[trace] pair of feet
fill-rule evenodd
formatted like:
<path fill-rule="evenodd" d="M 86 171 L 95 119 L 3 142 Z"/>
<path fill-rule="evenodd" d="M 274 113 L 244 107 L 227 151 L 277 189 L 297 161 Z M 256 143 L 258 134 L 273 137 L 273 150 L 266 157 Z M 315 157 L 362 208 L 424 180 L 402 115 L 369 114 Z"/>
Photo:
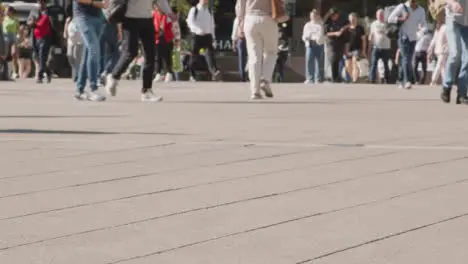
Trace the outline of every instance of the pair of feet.
<path fill-rule="evenodd" d="M 154 79 L 153 81 L 156 82 L 163 82 L 161 81 L 167 82 L 165 83 L 172 82 L 173 80 L 173 75 L 170 73 L 168 73 L 163 77 L 164 76 L 158 73 Z"/>
<path fill-rule="evenodd" d="M 449 88 L 443 88 L 441 95 L 441 100 L 446 103 L 450 103 L 451 101 L 451 89 Z M 461 104 L 468 105 L 468 99 L 467 95 L 462 95 L 458 94 L 456 100 L 456 104 Z"/>
<path fill-rule="evenodd" d="M 269 98 L 273 98 L 273 93 L 271 89 L 269 81 L 261 80 L 260 85 L 260 90 L 264 93 L 265 97 Z M 259 92 L 255 92 L 257 93 L 252 94 L 251 98 L 252 100 L 256 100 L 263 99 L 263 95 Z"/>
<path fill-rule="evenodd" d="M 106 78 L 105 85 L 105 89 L 108 95 L 114 97 L 116 96 L 117 92 L 118 80 L 114 78 L 111 74 L 108 74 Z M 155 96 L 152 91 L 153 90 L 149 89 L 147 91 L 141 94 L 141 101 L 144 102 L 159 102 L 163 100 L 163 96 Z"/>
<path fill-rule="evenodd" d="M 404 84 L 402 83 L 399 84 L 399 88 L 402 89 L 412 89 L 412 83 L 410 82 L 408 82 Z"/>

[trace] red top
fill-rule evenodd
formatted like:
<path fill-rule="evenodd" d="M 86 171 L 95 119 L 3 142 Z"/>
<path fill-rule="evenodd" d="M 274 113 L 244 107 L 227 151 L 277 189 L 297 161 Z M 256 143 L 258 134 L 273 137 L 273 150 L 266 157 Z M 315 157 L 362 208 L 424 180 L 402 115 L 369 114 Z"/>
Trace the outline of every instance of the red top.
<path fill-rule="evenodd" d="M 163 28 L 164 34 L 165 39 L 167 43 L 171 42 L 174 39 L 173 26 L 172 22 L 168 19 L 167 15 L 154 11 L 153 14 L 153 21 L 155 29 L 155 41 L 156 45 L 159 41 L 159 38 L 161 27 Z"/>
<path fill-rule="evenodd" d="M 51 28 L 50 21 L 49 17 L 45 14 L 41 14 L 37 22 L 36 21 L 36 26 L 34 29 L 34 37 L 38 39 L 41 38 L 51 35 Z"/>

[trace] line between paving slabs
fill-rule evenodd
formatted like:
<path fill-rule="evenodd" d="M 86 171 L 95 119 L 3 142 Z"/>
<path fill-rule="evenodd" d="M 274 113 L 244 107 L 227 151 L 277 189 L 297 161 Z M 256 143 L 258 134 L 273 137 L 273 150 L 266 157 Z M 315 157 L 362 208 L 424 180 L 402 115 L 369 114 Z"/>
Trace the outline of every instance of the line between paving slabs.
<path fill-rule="evenodd" d="M 49 191 L 53 191 L 84 186 L 96 184 L 101 184 L 131 179 L 147 177 L 151 177 L 167 173 L 179 172 L 201 168 L 207 168 L 215 166 L 221 166 L 234 164 L 255 161 L 293 155 L 315 152 L 318 149 L 306 149 L 308 150 L 293 151 L 280 153 L 261 156 L 245 159 L 240 159 L 229 161 L 219 162 L 214 164 L 200 165 L 190 166 L 182 168 L 172 169 L 167 170 L 163 171 L 157 171 L 153 172 L 134 175 L 103 180 L 77 184 L 69 185 L 64 186 L 33 191 L 13 194 L 10 195 L 0 196 L 0 199 L 27 195 L 40 193 Z M 207 152 L 224 151 L 232 148 L 228 148 L 218 149 L 214 150 L 202 151 L 191 153 L 192 154 L 206 153 Z M 179 157 L 184 155 L 174 155 L 174 157 Z M 239 147 L 243 148 L 242 146 Z"/>
<path fill-rule="evenodd" d="M 389 170 L 377 173 L 373 173 L 355 178 L 350 178 L 323 184 L 309 186 L 283 192 L 259 196 L 215 205 L 192 209 L 166 215 L 154 217 L 112 226 L 93 229 L 81 232 L 73 233 L 26 243 L 0 248 L 0 251 L 37 244 L 41 243 L 70 237 L 108 230 L 131 225 L 158 220 L 174 216 L 183 215 L 199 211 L 212 209 L 257 200 L 270 198 L 299 192 L 303 191 L 307 191 L 337 184 L 354 181 L 379 175 L 408 170 L 434 165 L 458 161 L 468 159 L 468 156 L 441 161 L 421 163 L 417 165 L 408 166 L 404 168 Z M 167 252 L 184 247 L 200 244 L 219 239 L 249 232 L 286 223 L 292 222 L 330 213 L 358 207 L 394 199 L 400 197 L 435 189 L 460 183 L 468 182 L 468 178 L 433 186 L 385 198 L 362 203 L 355 205 L 318 213 L 316 213 L 272 224 L 230 234 L 227 235 L 192 243 L 178 247 L 164 250 L 149 254 L 148 256 Z"/>
<path fill-rule="evenodd" d="M 375 239 L 369 240 L 364 242 L 340 249 L 305 260 L 297 262 L 296 264 L 304 264 L 308 263 L 311 264 L 315 261 L 352 250 L 358 248 L 365 246 L 397 237 L 403 235 L 422 230 L 423 229 L 430 228 L 439 225 L 445 224 L 452 221 L 463 218 L 468 216 L 468 212 L 466 213 L 443 219 L 439 221 L 419 226 L 399 232 L 380 237 Z"/>
<path fill-rule="evenodd" d="M 334 164 L 338 164 L 348 162 L 372 158 L 388 156 L 398 153 L 396 150 L 391 152 L 388 152 L 368 155 L 357 157 L 348 158 L 320 163 L 312 164 L 307 166 L 297 167 L 293 167 L 277 170 L 238 177 L 196 184 L 178 187 L 176 188 L 169 188 L 151 192 L 147 192 L 118 198 L 103 200 L 90 203 L 86 203 L 70 206 L 48 210 L 35 212 L 14 216 L 4 218 L 0 218 L 0 221 L 13 219 L 53 212 L 82 207 L 91 206 L 117 201 L 127 200 L 144 196 L 150 196 L 173 191 L 177 191 L 200 187 L 218 184 L 222 183 L 240 181 L 238 180 L 252 179 L 258 177 L 293 171 L 297 171 Z M 319 152 L 322 149 L 314 149 L 307 153 Z M 156 173 L 151 175 L 144 175 L 138 177 L 148 177 L 157 175 Z M 230 165 L 230 164 L 217 165 L 217 166 Z M 76 186 L 66 187 L 71 188 Z M 277 156 L 272 158 L 278 158 Z"/>
<path fill-rule="evenodd" d="M 162 254 L 175 251 L 186 248 L 199 245 L 204 244 L 222 239 L 238 236 L 286 224 L 297 222 L 319 216 L 327 215 L 354 209 L 371 205 L 385 202 L 422 193 L 458 184 L 468 183 L 468 178 L 455 181 L 413 191 L 391 196 L 386 198 L 374 200 L 336 209 L 302 216 L 283 221 L 261 226 L 217 237 L 215 237 L 175 247 L 157 251 L 142 255 L 128 258 L 106 263 L 107 264 L 114 264 L 126 262 L 134 260 Z M 419 229 L 436 224 L 442 221 L 447 221 L 447 219 L 424 225 L 408 230 Z M 468 216 L 468 212 L 463 214 L 449 218 L 448 220 L 456 219 L 464 216 Z M 461 159 L 455 159 L 445 162 L 453 162 Z M 423 167 L 422 165 L 417 167 Z M 444 162 L 440 162 L 439 164 Z"/>
<path fill-rule="evenodd" d="M 73 154 L 68 154 L 55 156 L 51 157 L 46 157 L 49 159 L 59 159 L 74 158 L 84 156 L 89 156 L 110 153 L 124 152 L 126 151 L 139 150 L 150 149 L 160 147 L 165 147 L 177 144 L 174 142 L 166 142 L 168 143 L 164 143 L 146 146 L 142 146 L 125 148 L 112 150 L 93 151 L 89 151 Z M 13 163 L 22 164 L 28 163 L 34 160 L 40 160 L 44 158 L 40 157 L 34 158 L 29 158 L 25 160 L 19 160 Z M 28 151 L 35 149 L 42 149 L 38 147 L 34 147 L 32 148 L 27 149 L 23 149 L 21 150 Z M 61 148 L 57 148 L 60 149 L 68 149 L 65 147 Z M 11 164 L 11 162 L 5 161 L 6 162 Z"/>
<path fill-rule="evenodd" d="M 35 177 L 42 176 L 54 173 L 68 172 L 67 171 L 83 169 L 83 166 L 78 166 L 66 169 L 52 170 L 48 171 L 44 171 L 37 173 L 28 173 L 5 177 L 0 177 L 0 181 L 6 179 L 18 178 Z M 229 146 L 229 147 L 209 149 L 190 152 L 186 153 L 171 155 L 165 155 L 154 157 L 152 159 L 158 159 L 170 157 L 174 157 L 187 156 L 192 154 L 207 153 L 209 152 L 224 151 L 229 149 L 242 148 L 242 146 Z M 112 166 L 121 164 L 130 163 L 143 160 L 140 158 L 131 159 L 115 162 L 110 162 L 93 165 L 88 166 L 85 168 L 92 168 Z"/>

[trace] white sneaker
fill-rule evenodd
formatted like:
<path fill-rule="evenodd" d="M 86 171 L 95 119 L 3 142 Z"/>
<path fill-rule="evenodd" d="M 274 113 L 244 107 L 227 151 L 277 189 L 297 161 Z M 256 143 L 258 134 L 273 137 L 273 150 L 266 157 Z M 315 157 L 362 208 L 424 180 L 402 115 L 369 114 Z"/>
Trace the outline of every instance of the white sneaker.
<path fill-rule="evenodd" d="M 153 81 L 156 82 L 161 82 L 163 79 L 161 74 L 157 74 Z"/>
<path fill-rule="evenodd" d="M 151 90 L 141 95 L 141 101 L 144 102 L 159 102 L 163 100 L 163 97 L 161 96 L 154 96 L 152 91 Z"/>
<path fill-rule="evenodd" d="M 96 91 L 94 92 L 90 92 L 88 98 L 89 101 L 99 102 L 107 100 L 105 99 L 107 98 L 101 95 Z"/>
<path fill-rule="evenodd" d="M 268 81 L 264 80 L 262 80 L 260 84 L 260 87 L 261 89 L 264 93 L 266 97 L 271 98 L 273 97 L 273 93 L 271 89 L 270 84 Z"/>
<path fill-rule="evenodd" d="M 167 73 L 165 77 L 165 82 L 168 83 L 173 81 L 173 75 L 171 73 Z"/>
<path fill-rule="evenodd" d="M 411 82 L 407 82 L 404 87 L 406 89 L 411 89 L 412 87 L 412 86 Z"/>
<path fill-rule="evenodd" d="M 105 89 L 108 95 L 111 96 L 116 96 L 117 90 L 118 80 L 116 80 L 110 73 L 106 78 L 106 82 Z"/>
<path fill-rule="evenodd" d="M 263 99 L 263 96 L 259 93 L 255 93 L 251 95 L 251 100 L 259 100 Z"/>
<path fill-rule="evenodd" d="M 404 89 L 404 87 L 402 83 L 401 82 L 398 86 L 398 89 Z"/>
<path fill-rule="evenodd" d="M 190 80 L 191 82 L 195 82 L 198 81 L 194 78 L 196 77 L 190 76 Z"/>
<path fill-rule="evenodd" d="M 313 84 L 313 81 L 309 80 L 307 80 L 303 83 L 306 84 Z"/>

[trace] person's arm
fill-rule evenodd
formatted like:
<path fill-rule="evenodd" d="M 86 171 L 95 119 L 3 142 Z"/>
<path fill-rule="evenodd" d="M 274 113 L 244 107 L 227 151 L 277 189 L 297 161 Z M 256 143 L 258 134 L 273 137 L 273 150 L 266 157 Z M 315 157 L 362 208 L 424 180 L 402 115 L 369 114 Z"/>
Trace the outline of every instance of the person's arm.
<path fill-rule="evenodd" d="M 423 28 L 427 28 L 427 18 L 425 10 L 421 7 L 419 8 L 420 12 L 419 11 L 420 15 L 419 23 Z"/>
<path fill-rule="evenodd" d="M 27 21 L 27 25 L 31 28 L 33 28 L 35 25 L 36 15 L 37 11 L 36 10 L 32 10 L 29 15 Z"/>
<path fill-rule="evenodd" d="M 120 23 L 117 24 L 117 29 L 118 39 L 120 42 L 123 38 L 123 33 L 122 24 Z"/>
<path fill-rule="evenodd" d="M 308 29 L 308 23 L 304 26 L 303 31 L 302 39 L 304 43 L 305 41 L 305 43 L 311 39 L 308 38 L 310 38 L 309 36 L 310 34 L 307 29 Z"/>
<path fill-rule="evenodd" d="M 164 14 L 169 15 L 173 14 L 172 10 L 167 0 L 157 0 L 157 2 L 156 3 L 159 8 Z M 171 19 L 174 19 L 172 16 Z"/>
<path fill-rule="evenodd" d="M 216 39 L 215 27 L 215 23 L 214 16 L 212 14 L 210 14 L 211 18 L 211 34 L 214 42 Z"/>
<path fill-rule="evenodd" d="M 237 35 L 238 29 L 238 19 L 237 17 L 234 19 L 232 32 L 231 36 L 232 44 L 232 48 L 235 53 L 236 49 L 238 38 L 238 33 Z"/>
<path fill-rule="evenodd" d="M 198 8 L 195 6 L 190 9 L 188 14 L 187 17 L 186 21 L 189 28 L 192 33 L 195 32 L 196 28 L 195 23 L 194 25 L 195 8 Z"/>
<path fill-rule="evenodd" d="M 63 34 L 63 38 L 66 39 L 68 39 L 68 27 L 71 20 L 71 17 L 67 17 L 66 21 L 65 22 Z"/>
<path fill-rule="evenodd" d="M 237 16 L 239 20 L 238 32 L 239 37 L 243 37 L 244 35 L 244 25 L 246 10 L 246 0 L 237 0 L 236 5 L 238 5 L 236 9 L 237 10 L 239 10 Z"/>
<path fill-rule="evenodd" d="M 404 6 L 404 2 L 403 4 L 400 4 L 392 11 L 387 20 L 388 23 L 392 23 L 395 24 L 397 23 L 406 21 L 407 17 L 407 15 L 405 19 L 405 15 L 404 17 L 403 12 L 405 10 Z M 403 19 L 405 20 L 402 20 Z"/>
<path fill-rule="evenodd" d="M 428 48 L 428 61 L 434 52 L 435 46 L 440 30 L 437 30 L 434 34 Z"/>

